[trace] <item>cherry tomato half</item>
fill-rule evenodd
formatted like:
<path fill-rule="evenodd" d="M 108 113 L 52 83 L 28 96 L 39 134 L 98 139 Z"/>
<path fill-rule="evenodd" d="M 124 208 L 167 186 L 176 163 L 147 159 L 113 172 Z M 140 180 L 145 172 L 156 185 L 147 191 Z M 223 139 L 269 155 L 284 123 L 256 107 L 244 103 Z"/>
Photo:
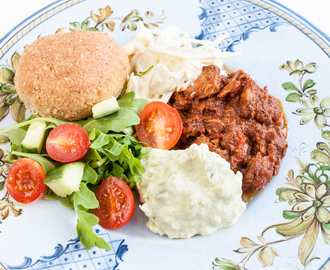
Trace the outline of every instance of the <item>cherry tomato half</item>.
<path fill-rule="evenodd" d="M 94 209 L 94 213 L 99 219 L 99 223 L 103 228 L 110 229 L 117 229 L 122 227 L 127 224 L 133 215 L 135 207 L 135 203 L 133 195 L 131 190 L 128 186 L 122 179 L 115 177 L 109 177 L 102 182 L 96 193 L 96 197 L 99 202 L 99 208 Z"/>
<path fill-rule="evenodd" d="M 11 197 L 18 202 L 26 204 L 30 203 L 38 198 L 42 193 L 46 185 L 43 182 L 46 176 L 45 172 L 39 163 L 29 158 L 22 158 L 15 161 L 10 168 L 7 177 L 6 183 L 6 187 Z"/>
<path fill-rule="evenodd" d="M 145 143 L 146 146 L 150 146 L 152 147 L 166 150 L 172 148 L 177 143 L 180 138 L 182 131 L 182 122 L 181 118 L 179 114 L 174 108 L 167 104 L 159 101 L 153 101 L 148 104 L 141 110 L 140 115 L 140 123 L 136 127 L 138 137 L 141 142 Z"/>
<path fill-rule="evenodd" d="M 88 152 L 90 144 L 89 138 L 87 132 L 80 126 L 76 124 L 70 123 L 62 124 L 53 129 L 50 133 L 46 141 L 46 150 L 50 157 L 55 160 L 64 163 L 68 163 L 76 161 L 80 159 Z"/>

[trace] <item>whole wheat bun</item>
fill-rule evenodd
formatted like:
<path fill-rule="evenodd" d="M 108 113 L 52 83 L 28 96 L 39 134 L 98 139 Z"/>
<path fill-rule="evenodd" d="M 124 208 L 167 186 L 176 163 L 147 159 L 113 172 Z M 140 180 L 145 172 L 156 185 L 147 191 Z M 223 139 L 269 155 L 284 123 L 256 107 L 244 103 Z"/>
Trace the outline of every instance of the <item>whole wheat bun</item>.
<path fill-rule="evenodd" d="M 129 64 L 128 57 L 123 48 L 108 34 L 81 30 L 62 34 L 51 35 L 40 38 L 34 42 L 24 50 L 20 59 L 15 78 L 16 91 L 26 107 L 33 115 L 43 117 L 51 117 L 64 120 L 78 120 L 92 115 L 92 106 L 98 103 L 113 96 L 117 98 L 120 94 L 127 79 L 129 68 Z"/>

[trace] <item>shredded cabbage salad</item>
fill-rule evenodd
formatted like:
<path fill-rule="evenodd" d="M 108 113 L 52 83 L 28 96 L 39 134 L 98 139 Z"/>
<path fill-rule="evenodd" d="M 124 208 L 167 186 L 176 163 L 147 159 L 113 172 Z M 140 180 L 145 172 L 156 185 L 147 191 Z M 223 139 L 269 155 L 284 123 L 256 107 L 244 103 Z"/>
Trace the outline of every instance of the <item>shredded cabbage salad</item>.
<path fill-rule="evenodd" d="M 215 46 L 229 35 L 224 35 L 213 41 L 190 39 L 188 34 L 182 31 L 175 26 L 170 26 L 162 30 L 157 29 L 149 30 L 141 24 L 141 32 L 138 33 L 135 39 L 123 47 L 129 56 L 131 69 L 129 79 L 127 86 L 127 92 L 135 91 L 136 97 L 151 100 L 159 100 L 164 102 L 168 101 L 174 91 L 184 90 L 188 86 L 196 79 L 201 72 L 203 66 L 214 64 L 220 67 L 222 75 L 227 73 L 223 68 L 222 58 L 232 56 L 240 55 L 241 53 L 223 52 Z"/>

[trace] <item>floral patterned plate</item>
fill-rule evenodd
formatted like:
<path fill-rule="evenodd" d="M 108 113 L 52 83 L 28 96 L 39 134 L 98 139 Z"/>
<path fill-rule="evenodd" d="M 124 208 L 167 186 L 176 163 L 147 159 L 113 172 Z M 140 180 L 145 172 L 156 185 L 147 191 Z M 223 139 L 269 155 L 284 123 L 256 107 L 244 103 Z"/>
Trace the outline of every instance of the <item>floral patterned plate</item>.
<path fill-rule="evenodd" d="M 146 226 L 147 217 L 137 208 L 131 222 L 123 228 L 113 231 L 94 226 L 95 232 L 104 237 L 111 247 L 110 252 L 95 248 L 85 250 L 76 236 L 75 225 L 75 212 L 62 207 L 58 201 L 47 201 L 41 198 L 28 205 L 17 204 L 7 193 L 4 185 L 10 164 L 5 159 L 9 145 L 7 136 L 0 136 L 0 269 L 200 269 L 259 269 L 263 267 L 279 269 L 329 269 L 330 213 L 330 128 L 328 122 L 330 115 L 330 97 L 328 93 L 330 82 L 330 38 L 296 14 L 272 0 L 249 0 L 139 1 L 127 0 L 124 5 L 122 1 L 88 0 L 59 0 L 31 16 L 0 40 L 0 126 L 3 128 L 24 120 L 28 113 L 15 91 L 15 72 L 24 47 L 44 35 L 81 29 L 108 32 L 122 45 L 133 39 L 139 29 L 139 22 L 150 28 L 164 28 L 170 25 L 176 25 L 192 37 L 213 40 L 224 33 L 231 35 L 217 46 L 225 51 L 241 51 L 243 56 L 225 59 L 225 65 L 232 70 L 242 69 L 252 75 L 260 86 L 268 86 L 269 92 L 282 100 L 289 126 L 288 152 L 283 161 L 280 172 L 262 193 L 258 195 L 248 204 L 247 209 L 237 224 L 205 237 L 197 236 L 190 239 L 173 240 L 152 233 Z"/>

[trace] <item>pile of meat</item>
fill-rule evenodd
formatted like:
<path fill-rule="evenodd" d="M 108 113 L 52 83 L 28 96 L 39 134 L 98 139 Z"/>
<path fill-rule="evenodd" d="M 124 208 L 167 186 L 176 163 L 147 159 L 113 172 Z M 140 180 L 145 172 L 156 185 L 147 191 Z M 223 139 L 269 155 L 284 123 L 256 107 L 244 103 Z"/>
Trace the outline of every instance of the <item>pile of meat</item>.
<path fill-rule="evenodd" d="M 180 113 L 183 123 L 183 132 L 177 147 L 183 149 L 189 147 L 192 143 L 200 144 L 204 143 L 208 145 L 210 150 L 219 154 L 231 164 L 231 168 L 234 172 L 239 171 L 243 174 L 243 191 L 251 190 L 255 192 L 262 190 L 274 175 L 278 174 L 282 158 L 285 156 L 287 148 L 286 129 L 283 112 L 279 101 L 274 97 L 268 94 L 267 88 L 261 89 L 250 76 L 240 70 L 225 76 L 220 74 L 219 68 L 214 65 L 204 67 L 201 74 L 195 82 L 185 90 L 173 94 L 169 103 Z"/>

